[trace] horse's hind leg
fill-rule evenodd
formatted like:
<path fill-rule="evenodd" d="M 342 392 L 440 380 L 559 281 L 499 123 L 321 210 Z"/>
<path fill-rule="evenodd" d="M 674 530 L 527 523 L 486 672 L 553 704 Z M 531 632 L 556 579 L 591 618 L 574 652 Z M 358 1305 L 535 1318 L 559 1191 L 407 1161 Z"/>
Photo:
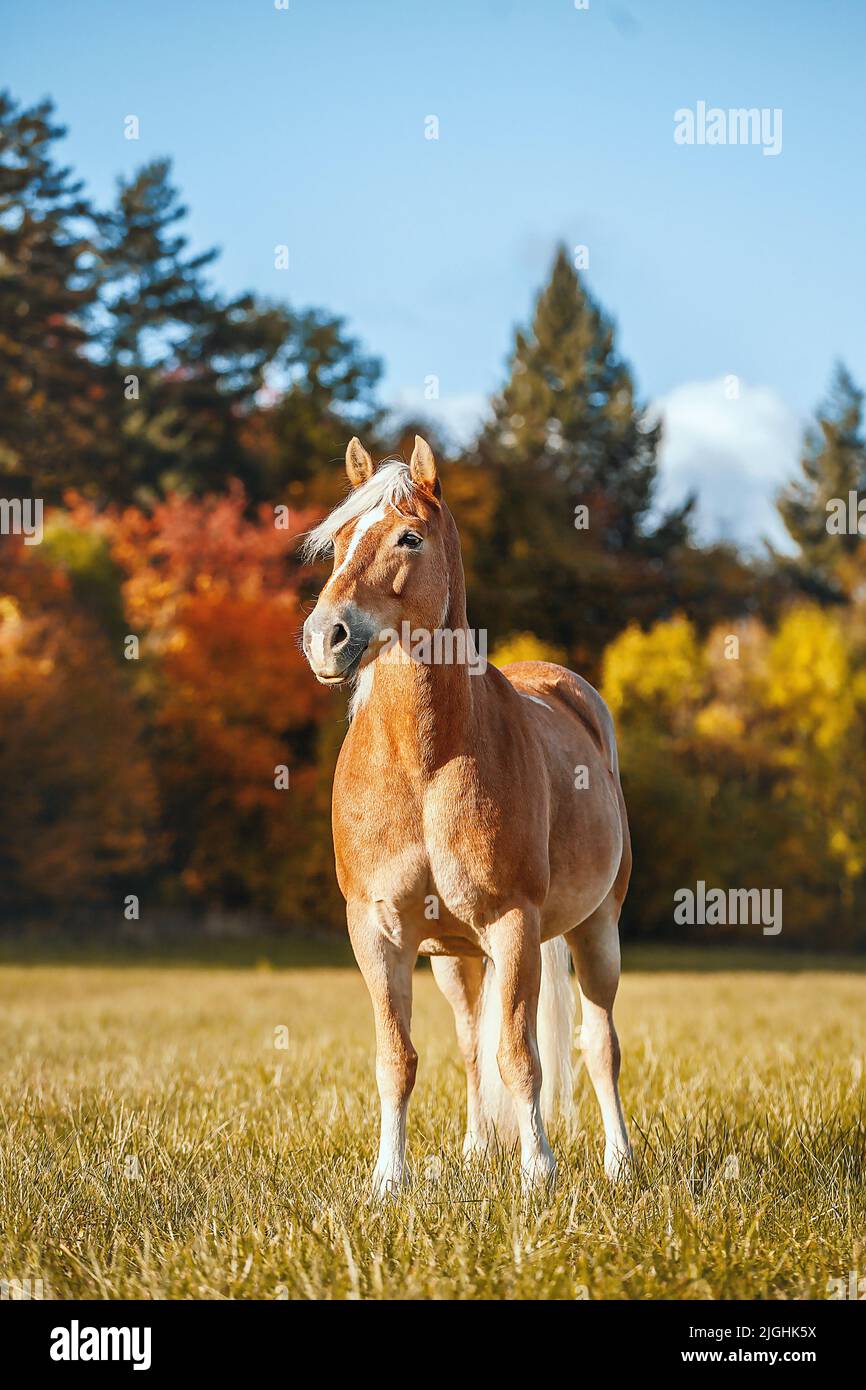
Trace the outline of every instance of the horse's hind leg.
<path fill-rule="evenodd" d="M 487 1152 L 492 1139 L 484 1115 L 480 1091 L 479 1034 L 481 1002 L 485 965 L 484 957 L 457 957 L 435 956 L 430 959 L 436 984 L 450 1004 L 454 1014 L 458 1044 L 465 1065 L 467 1078 L 467 1124 L 463 1147 L 464 1159 Z"/>
<path fill-rule="evenodd" d="M 577 974 L 582 1006 L 581 1047 L 602 1115 L 605 1135 L 604 1170 L 609 1179 L 618 1178 L 631 1152 L 618 1086 L 620 1067 L 620 1046 L 613 1020 L 613 1006 L 620 975 L 620 955 L 617 905 L 612 893 L 593 914 L 567 935 Z"/>

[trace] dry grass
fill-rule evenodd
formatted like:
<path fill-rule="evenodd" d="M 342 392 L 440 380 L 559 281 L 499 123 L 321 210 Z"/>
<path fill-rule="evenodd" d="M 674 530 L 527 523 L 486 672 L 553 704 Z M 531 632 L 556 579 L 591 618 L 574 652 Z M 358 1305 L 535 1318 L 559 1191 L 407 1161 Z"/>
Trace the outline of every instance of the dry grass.
<path fill-rule="evenodd" d="M 513 1159 L 468 1177 L 458 1163 L 464 1090 L 449 1015 L 427 971 L 417 976 L 415 1037 L 422 1061 L 409 1124 L 415 1186 L 402 1200 L 377 1209 L 366 1200 L 376 1126 L 369 1004 L 353 969 L 224 969 L 5 965 L 0 970 L 4 1062 L 0 1109 L 0 1278 L 42 1278 L 49 1297 L 628 1298 L 824 1297 L 828 1279 L 866 1272 L 866 1142 L 862 1125 L 866 1022 L 866 976 L 836 972 L 710 974 L 633 971 L 624 979 L 618 1014 L 625 1055 L 623 1092 L 638 1156 L 634 1179 L 612 1193 L 600 1171 L 601 1129 L 586 1077 L 580 1076 L 579 1132 L 570 1143 L 554 1133 L 561 1175 L 554 1199 L 528 1208 L 521 1202 Z M 278 1026 L 289 1029 L 287 1050 L 273 1047 Z"/>

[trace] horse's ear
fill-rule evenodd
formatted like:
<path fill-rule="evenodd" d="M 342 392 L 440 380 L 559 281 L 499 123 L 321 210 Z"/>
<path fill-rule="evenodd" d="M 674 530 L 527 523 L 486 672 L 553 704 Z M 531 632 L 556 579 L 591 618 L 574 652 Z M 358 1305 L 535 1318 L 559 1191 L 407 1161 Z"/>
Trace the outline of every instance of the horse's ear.
<path fill-rule="evenodd" d="M 438 497 L 442 493 L 438 480 L 435 459 L 430 445 L 422 437 L 415 435 L 415 444 L 410 461 L 410 473 L 413 481 L 422 488 Z"/>
<path fill-rule="evenodd" d="M 370 478 L 373 472 L 373 461 L 357 437 L 353 437 L 347 447 L 345 459 L 346 472 L 350 481 L 355 488 Z"/>

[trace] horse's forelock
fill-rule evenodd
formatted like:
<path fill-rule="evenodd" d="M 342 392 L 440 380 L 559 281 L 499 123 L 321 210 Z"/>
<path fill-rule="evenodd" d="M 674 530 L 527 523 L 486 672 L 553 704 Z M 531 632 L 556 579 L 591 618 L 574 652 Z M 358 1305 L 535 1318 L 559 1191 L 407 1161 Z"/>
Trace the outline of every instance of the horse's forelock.
<path fill-rule="evenodd" d="M 384 503 L 399 510 L 401 505 L 409 502 L 415 494 L 416 486 L 412 479 L 408 464 L 400 460 L 385 460 L 366 482 L 353 489 L 341 503 L 316 527 L 307 534 L 302 549 L 304 562 L 311 563 L 327 552 L 339 530 L 348 523 L 359 519 Z"/>

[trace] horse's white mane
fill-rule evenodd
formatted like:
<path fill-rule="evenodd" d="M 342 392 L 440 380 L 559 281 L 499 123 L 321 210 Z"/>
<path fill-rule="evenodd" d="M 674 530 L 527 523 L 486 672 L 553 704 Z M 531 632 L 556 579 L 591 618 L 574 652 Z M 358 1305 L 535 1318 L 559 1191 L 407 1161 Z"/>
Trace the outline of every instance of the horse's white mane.
<path fill-rule="evenodd" d="M 311 563 L 327 552 L 337 532 L 349 522 L 357 519 L 380 506 L 391 506 L 399 510 L 400 504 L 409 502 L 415 491 L 408 464 L 399 459 L 383 461 L 367 481 L 352 490 L 340 504 L 316 527 L 307 534 L 301 551 L 305 563 Z"/>

